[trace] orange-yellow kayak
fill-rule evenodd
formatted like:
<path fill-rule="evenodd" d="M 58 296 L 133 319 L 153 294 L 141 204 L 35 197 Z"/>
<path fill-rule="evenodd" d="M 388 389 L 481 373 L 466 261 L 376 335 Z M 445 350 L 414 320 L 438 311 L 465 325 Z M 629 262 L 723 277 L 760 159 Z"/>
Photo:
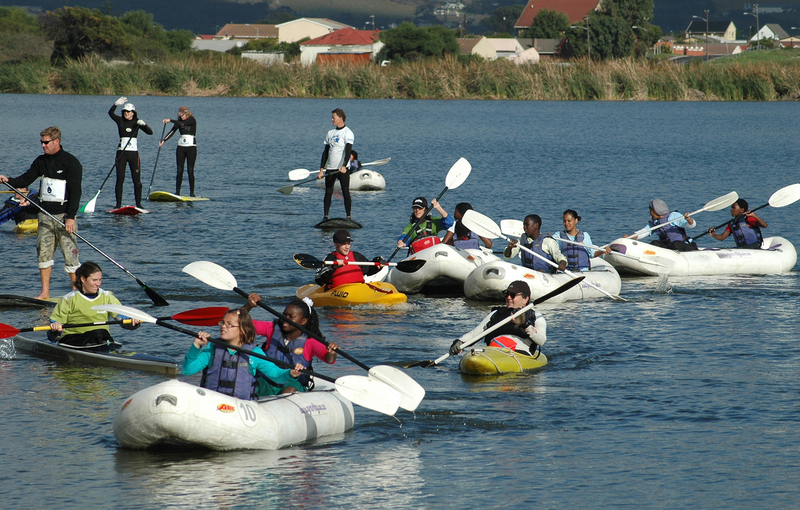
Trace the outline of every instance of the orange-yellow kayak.
<path fill-rule="evenodd" d="M 480 375 L 492 375 L 538 369 L 544 367 L 548 361 L 546 357 L 542 352 L 535 356 L 530 356 L 518 353 L 507 348 L 483 347 L 468 350 L 461 359 L 459 368 L 462 373 Z"/>
<path fill-rule="evenodd" d="M 312 284 L 301 287 L 296 294 L 298 298 L 310 297 L 316 306 L 328 306 L 339 307 L 363 305 L 393 305 L 406 302 L 408 297 L 396 289 L 392 284 L 384 282 L 372 282 L 370 283 L 354 283 L 341 285 L 327 291 L 322 287 Z"/>
<path fill-rule="evenodd" d="M 38 219 L 28 219 L 21 222 L 14 227 L 13 231 L 16 233 L 33 233 L 38 231 Z"/>

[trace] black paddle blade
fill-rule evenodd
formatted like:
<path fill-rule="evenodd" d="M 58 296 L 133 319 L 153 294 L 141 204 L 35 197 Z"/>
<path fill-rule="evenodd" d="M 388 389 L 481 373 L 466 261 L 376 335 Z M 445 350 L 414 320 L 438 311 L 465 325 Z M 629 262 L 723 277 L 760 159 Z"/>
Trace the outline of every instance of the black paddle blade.
<path fill-rule="evenodd" d="M 402 261 L 397 263 L 397 270 L 401 272 L 408 273 L 412 273 L 417 271 L 425 265 L 426 261 L 424 260 L 410 260 L 408 261 Z"/>
<path fill-rule="evenodd" d="M 324 262 L 320 260 L 312 255 L 299 253 L 294 255 L 293 258 L 300 266 L 306 269 L 318 269 L 324 266 Z"/>
<path fill-rule="evenodd" d="M 400 365 L 403 368 L 412 368 L 417 367 L 428 368 L 436 365 L 435 361 L 431 360 L 423 360 L 417 361 Z"/>
<path fill-rule="evenodd" d="M 140 282 L 140 284 L 145 292 L 152 301 L 155 306 L 169 306 L 169 303 L 157 293 L 153 290 Z"/>
<path fill-rule="evenodd" d="M 564 292 L 577 285 L 586 278 L 584 276 L 580 276 L 565 283 L 556 289 L 545 295 L 538 298 L 533 301 L 534 305 L 539 304 L 547 300 Z"/>

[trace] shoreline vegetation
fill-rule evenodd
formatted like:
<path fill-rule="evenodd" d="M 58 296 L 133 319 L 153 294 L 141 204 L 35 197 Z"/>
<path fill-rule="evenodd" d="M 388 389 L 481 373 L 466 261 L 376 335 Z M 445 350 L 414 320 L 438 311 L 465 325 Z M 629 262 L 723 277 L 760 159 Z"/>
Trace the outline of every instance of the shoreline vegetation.
<path fill-rule="evenodd" d="M 125 63 L 112 65 L 97 56 L 70 61 L 59 67 L 42 60 L 0 63 L 0 92 L 26 94 L 139 95 L 223 97 L 259 97 L 401 99 L 571 100 L 698 101 L 772 101 L 800 99 L 800 64 L 766 61 L 752 62 L 732 60 L 710 63 L 695 61 L 687 65 L 675 65 L 667 62 L 619 60 L 601 62 L 541 63 L 534 65 L 519 65 L 501 60 L 490 62 L 447 58 L 395 64 L 389 66 L 341 64 L 335 65 L 282 65 L 268 66 L 244 59 L 206 54 L 167 58 L 155 63 Z"/>

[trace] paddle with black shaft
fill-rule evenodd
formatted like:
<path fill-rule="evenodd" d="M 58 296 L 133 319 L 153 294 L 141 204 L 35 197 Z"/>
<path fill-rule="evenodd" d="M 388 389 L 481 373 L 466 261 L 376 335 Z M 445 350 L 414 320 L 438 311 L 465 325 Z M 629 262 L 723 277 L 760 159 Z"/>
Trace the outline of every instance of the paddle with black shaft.
<path fill-rule="evenodd" d="M 556 289 L 545 295 L 538 298 L 508 317 L 505 318 L 491 327 L 484 330 L 470 338 L 464 339 L 461 346 L 463 350 L 500 328 L 514 319 L 518 316 L 522 315 L 535 306 L 562 293 L 580 283 L 585 277 L 581 276 L 565 283 Z M 427 368 L 437 365 L 451 356 L 449 352 L 432 361 L 428 360 L 418 361 L 402 366 L 405 368 L 420 367 Z"/>
<path fill-rule="evenodd" d="M 445 187 L 435 200 L 438 202 L 449 189 L 455 189 L 461 185 L 467 178 L 471 171 L 471 165 L 466 159 L 462 157 L 450 168 L 445 180 Z M 432 201 L 431 203 L 420 218 L 415 222 L 409 232 L 402 239 L 403 243 L 406 244 L 419 225 L 427 216 L 433 208 Z M 387 260 L 387 262 L 392 260 L 401 248 L 397 247 Z"/>
<path fill-rule="evenodd" d="M 781 208 L 800 200 L 800 183 L 796 183 L 785 187 L 775 192 L 769 199 L 768 203 L 762 205 L 750 210 L 750 212 L 754 212 L 768 206 L 775 208 Z M 727 225 L 731 221 L 735 221 L 739 219 L 738 217 L 712 228 L 715 230 Z M 698 235 L 691 240 L 693 241 L 709 233 L 708 230 Z"/>
<path fill-rule="evenodd" d="M 334 383 L 338 392 L 345 398 L 354 403 L 381 413 L 389 415 L 394 415 L 398 409 L 401 398 L 400 393 L 389 386 L 376 380 L 361 376 L 349 375 L 335 379 L 310 370 L 302 370 L 302 372 L 320 379 Z M 142 322 L 155 324 L 194 337 L 198 337 L 198 332 L 168 323 L 134 308 L 118 305 L 98 305 L 91 309 L 121 314 L 137 319 Z M 208 341 L 216 345 L 268 361 L 280 367 L 287 368 L 291 370 L 295 369 L 295 365 L 247 350 L 216 338 L 207 338 Z"/>
<path fill-rule="evenodd" d="M 407 261 L 401 261 L 396 263 L 392 262 L 356 261 L 345 261 L 344 265 L 374 266 L 381 267 L 391 266 L 396 267 L 399 272 L 412 273 L 417 271 L 427 262 L 424 260 L 409 260 Z M 331 266 L 338 265 L 336 261 L 326 260 L 321 260 L 309 254 L 300 254 L 293 255 L 293 259 L 302 267 L 306 269 L 319 269 L 327 265 Z"/>
<path fill-rule="evenodd" d="M 100 193 L 114 170 L 117 166 L 117 156 L 115 152 L 115 162 L 108 173 L 97 192 L 91 200 L 79 208 L 79 212 L 95 212 L 96 202 Z M 122 150 L 124 152 L 127 148 L 131 140 L 129 137 L 126 143 Z"/>
<path fill-rule="evenodd" d="M 315 178 L 304 180 L 295 184 L 282 187 L 277 190 L 279 192 L 285 194 L 291 194 L 295 187 L 305 183 L 312 182 L 318 180 L 316 177 Z M 338 170 L 333 170 L 325 173 L 325 177 L 331 175 L 335 172 L 338 172 Z"/>
<path fill-rule="evenodd" d="M 474 210 L 469 210 L 463 215 L 461 220 L 463 225 L 480 236 L 492 238 L 502 238 L 508 242 L 512 241 L 502 233 L 500 227 L 492 220 L 486 216 Z M 551 266 L 558 268 L 559 265 L 528 248 L 518 243 L 519 248 L 536 257 L 544 261 Z M 585 284 L 615 300 L 620 301 L 628 301 L 621 297 L 614 295 L 587 281 L 586 280 Z M 565 269 L 564 273 L 574 278 L 579 277 L 570 271 Z"/>
<path fill-rule="evenodd" d="M 224 314 L 228 311 L 228 307 L 206 307 L 183 312 L 172 316 L 160 317 L 157 320 L 175 320 L 185 324 L 199 326 L 215 326 L 223 318 Z M 47 331 L 51 329 L 50 325 L 46 325 L 23 328 L 18 328 L 5 324 L 0 323 L 0 338 L 8 338 L 16 335 L 22 332 Z M 130 324 L 132 319 L 117 319 L 108 321 L 73 324 L 63 324 L 61 329 L 69 329 L 83 327 L 123 324 Z"/>
<path fill-rule="evenodd" d="M 163 140 L 166 127 L 166 124 L 163 124 L 161 137 L 159 145 L 157 152 L 157 157 L 156 157 L 153 171 L 148 189 L 148 200 L 151 193 L 152 188 L 152 184 L 153 184 L 159 158 L 162 145 L 163 145 Z"/>
<path fill-rule="evenodd" d="M 297 181 L 305 179 L 309 177 L 313 172 L 307 169 L 296 169 L 288 172 L 288 177 L 290 181 Z M 380 166 L 384 165 L 389 162 L 392 158 L 387 158 L 382 160 L 378 160 L 371 162 L 361 164 L 362 167 L 367 166 Z M 316 171 L 313 173 L 317 173 Z"/>
<path fill-rule="evenodd" d="M 675 262 L 669 259 L 662 257 L 653 257 L 661 261 L 649 260 L 613 251 L 613 255 L 635 260 L 641 263 L 655 265 L 664 268 L 664 272 L 669 272 L 674 266 Z M 524 232 L 524 223 L 520 220 L 504 219 L 500 224 L 502 233 L 506 235 L 519 238 Z M 566 244 L 570 244 L 605 252 L 605 248 L 594 245 L 587 244 L 569 240 L 570 239 L 554 238 L 555 240 Z"/>
<path fill-rule="evenodd" d="M 145 284 L 137 277 L 127 269 L 91 243 L 75 231 L 74 235 L 93 249 L 99 253 L 135 280 L 153 302 L 157 306 L 168 306 L 168 302 L 152 289 Z M 66 228 L 66 225 L 44 209 L 44 208 L 35 201 L 31 201 L 31 204 L 35 205 L 39 210 L 61 225 Z M 12 186 L 7 182 L 3 183 L 14 191 L 19 193 L 20 191 Z"/>
<path fill-rule="evenodd" d="M 415 410 L 423 398 L 426 391 L 417 382 L 396 368 L 382 365 L 370 368 L 338 348 L 338 353 L 360 367 L 368 371 L 370 377 L 388 385 L 400 393 L 401 397 L 400 407 L 410 411 Z M 223 267 L 209 261 L 196 261 L 183 268 L 183 271 L 210 286 L 222 290 L 234 291 L 249 301 L 249 294 L 238 288 L 236 278 Z M 257 305 L 309 336 L 318 340 L 327 346 L 328 341 L 289 319 L 259 300 Z"/>
<path fill-rule="evenodd" d="M 715 211 L 728 207 L 736 201 L 738 200 L 738 195 L 735 191 L 717 198 L 707 203 L 700 209 L 688 214 L 688 216 L 693 217 L 697 214 L 706 211 L 706 212 Z M 640 239 L 642 235 L 647 234 L 652 231 L 663 227 L 667 225 L 684 219 L 686 215 L 683 215 L 667 222 L 635 232 L 628 237 L 631 239 Z"/>

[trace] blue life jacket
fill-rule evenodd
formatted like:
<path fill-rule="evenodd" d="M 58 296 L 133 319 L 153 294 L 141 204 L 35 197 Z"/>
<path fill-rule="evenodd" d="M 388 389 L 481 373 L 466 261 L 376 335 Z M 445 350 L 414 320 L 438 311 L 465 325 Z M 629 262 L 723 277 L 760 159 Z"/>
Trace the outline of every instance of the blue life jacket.
<path fill-rule="evenodd" d="M 454 247 L 461 249 L 479 249 L 479 236 L 473 232 L 470 231 L 469 237 L 465 239 L 459 238 L 454 240 Z"/>
<path fill-rule="evenodd" d="M 673 223 L 669 223 L 662 227 L 655 230 L 655 232 L 663 242 L 674 242 L 679 241 L 688 242 L 688 237 L 684 228 L 678 227 Z M 654 220 L 651 219 L 648 224 L 652 227 L 668 222 L 668 218 L 671 213 Z M 679 211 L 671 211 L 675 213 Z"/>
<path fill-rule="evenodd" d="M 745 246 L 756 243 L 763 244 L 763 239 L 762 234 L 759 226 L 750 227 L 747 223 L 747 216 L 741 216 L 730 221 L 728 225 L 734 237 L 737 247 Z"/>
<path fill-rule="evenodd" d="M 556 268 L 537 257 L 536 257 L 525 251 L 521 251 L 520 254 L 522 265 L 537 271 L 550 273 L 554 273 Z M 553 257 L 549 254 L 543 251 L 542 246 L 544 238 L 551 237 L 541 233 L 538 238 L 531 243 L 523 244 L 522 245 L 548 260 L 555 263 Z M 523 238 L 527 236 L 524 233 Z"/>
<path fill-rule="evenodd" d="M 531 309 L 524 314 L 526 321 L 522 326 L 518 326 L 513 320 L 505 324 L 485 337 L 484 340 L 487 346 L 490 345 L 493 339 L 500 336 L 514 336 L 520 338 L 524 343 L 530 347 L 536 345 L 528 336 L 524 329 L 529 325 L 534 325 L 536 320 L 535 310 Z M 492 315 L 486 327 L 488 329 L 505 319 L 517 311 L 506 307 L 494 307 L 492 310 Z"/>
<path fill-rule="evenodd" d="M 263 344 L 262 348 L 268 356 L 292 365 L 299 363 L 306 369 L 313 370 L 312 363 L 304 358 L 303 353 L 307 337 L 304 333 L 284 346 L 283 336 L 280 327 L 280 323 L 276 321 L 272 336 Z M 297 380 L 305 387 L 309 387 L 310 378 L 308 374 L 302 373 Z M 265 377 L 270 384 L 280 388 L 285 386 L 275 382 Z"/>
<path fill-rule="evenodd" d="M 572 244 L 563 243 L 561 250 L 563 254 L 567 257 L 567 270 L 580 270 L 590 268 L 590 257 L 585 247 L 579 246 Z M 580 230 L 575 237 L 576 242 L 584 242 L 584 233 Z M 561 238 L 566 240 L 570 240 L 569 234 L 565 230 L 560 232 Z"/>
<path fill-rule="evenodd" d="M 215 345 L 213 356 L 212 365 L 204 369 L 201 381 L 201 387 L 238 398 L 242 400 L 257 400 L 256 389 L 256 377 L 250 374 L 249 369 L 250 363 L 249 354 L 240 351 L 230 354 L 228 349 Z M 241 348 L 247 351 L 252 351 L 253 344 L 244 344 Z"/>

